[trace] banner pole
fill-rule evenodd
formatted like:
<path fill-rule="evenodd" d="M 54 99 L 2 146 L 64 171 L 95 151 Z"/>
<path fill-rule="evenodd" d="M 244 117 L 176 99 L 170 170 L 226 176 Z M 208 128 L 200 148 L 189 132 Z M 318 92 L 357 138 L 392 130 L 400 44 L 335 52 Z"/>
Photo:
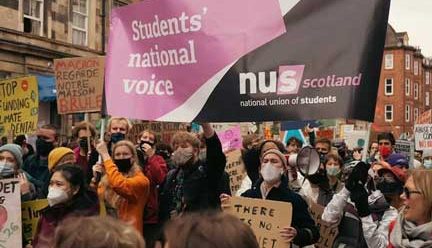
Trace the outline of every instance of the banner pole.
<path fill-rule="evenodd" d="M 106 120 L 104 116 L 102 119 L 101 117 L 101 121 L 100 136 L 100 142 L 104 142 L 104 136 L 105 130 Z M 99 154 L 98 163 L 101 163 L 102 161 L 102 159 L 100 155 Z"/>
<path fill-rule="evenodd" d="M 87 153 L 88 159 L 89 159 L 91 151 L 91 142 L 90 138 L 91 134 L 89 124 L 89 113 L 85 113 L 85 114 L 84 118 L 86 122 L 86 129 L 88 134 L 87 137 L 88 155 Z"/>
<path fill-rule="evenodd" d="M 366 162 L 367 158 L 369 143 L 370 138 L 371 128 L 372 123 L 370 122 L 368 122 L 367 125 L 367 134 L 365 140 L 365 146 L 363 150 L 362 157 L 362 161 L 365 162 Z"/>

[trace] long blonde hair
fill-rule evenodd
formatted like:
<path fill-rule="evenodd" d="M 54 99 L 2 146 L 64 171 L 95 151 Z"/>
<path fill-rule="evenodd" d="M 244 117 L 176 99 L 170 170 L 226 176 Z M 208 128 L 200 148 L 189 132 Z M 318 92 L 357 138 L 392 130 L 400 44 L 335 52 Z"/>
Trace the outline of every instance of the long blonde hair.
<path fill-rule="evenodd" d="M 428 206 L 430 210 L 429 221 L 431 221 L 432 219 L 432 170 L 428 169 L 416 169 L 411 172 L 416 189 L 420 191 L 425 199 Z"/>
<path fill-rule="evenodd" d="M 115 192 L 109 183 L 108 178 L 105 174 L 104 176 L 101 180 L 101 183 L 104 189 L 105 189 L 104 194 L 104 198 L 105 202 L 109 204 L 109 206 L 113 208 L 118 209 L 122 202 L 128 201 Z M 112 151 L 113 157 L 115 153 L 115 151 L 118 147 L 125 146 L 131 151 L 133 160 L 134 160 L 133 164 L 131 168 L 128 172 L 124 173 L 122 173 L 126 178 L 134 177 L 140 170 L 141 172 L 141 168 L 138 164 L 138 158 L 136 150 L 134 146 L 131 141 L 125 140 L 123 140 L 118 142 L 113 146 Z"/>

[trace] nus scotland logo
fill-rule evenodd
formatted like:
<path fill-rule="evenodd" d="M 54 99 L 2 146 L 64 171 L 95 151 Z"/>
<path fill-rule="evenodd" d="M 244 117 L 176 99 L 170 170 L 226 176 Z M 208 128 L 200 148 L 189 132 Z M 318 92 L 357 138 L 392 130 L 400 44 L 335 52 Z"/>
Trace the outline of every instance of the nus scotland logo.
<path fill-rule="evenodd" d="M 284 65 L 279 67 L 279 71 L 277 73 L 276 71 L 252 73 L 253 72 L 243 73 L 239 73 L 240 94 L 252 94 L 261 93 L 265 94 L 270 93 L 275 93 L 279 95 L 296 94 L 298 93 L 302 80 L 305 65 Z"/>

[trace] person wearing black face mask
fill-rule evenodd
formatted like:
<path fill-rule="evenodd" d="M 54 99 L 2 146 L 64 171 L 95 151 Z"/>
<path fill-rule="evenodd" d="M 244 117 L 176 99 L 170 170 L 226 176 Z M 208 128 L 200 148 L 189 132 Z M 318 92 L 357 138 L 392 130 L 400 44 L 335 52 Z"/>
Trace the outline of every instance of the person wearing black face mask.
<path fill-rule="evenodd" d="M 74 149 L 74 154 L 76 162 L 83 170 L 85 174 L 87 183 L 90 183 L 90 179 L 92 178 L 92 166 L 97 162 L 98 158 L 98 154 L 94 146 L 94 143 L 96 134 L 96 130 L 94 126 L 90 123 L 85 121 L 82 121 L 76 125 L 72 131 L 72 136 L 77 139 L 77 142 L 79 146 Z M 89 145 L 88 141 L 90 141 L 90 152 L 89 149 Z"/>
<path fill-rule="evenodd" d="M 408 175 L 400 168 L 395 166 L 390 168 L 382 168 L 378 170 L 378 176 L 375 180 L 375 184 L 377 189 L 381 191 L 384 195 L 388 203 L 395 208 L 398 209 L 402 206 L 402 201 L 399 196 L 403 193 L 403 187 Z"/>
<path fill-rule="evenodd" d="M 319 155 L 320 159 L 320 166 L 318 170 L 315 174 L 307 176 L 307 181 L 304 182 L 301 189 L 299 193 L 309 202 L 318 203 L 322 205 L 326 205 L 331 199 L 333 194 L 330 189 L 329 181 L 324 162 L 325 164 L 326 155 L 330 152 L 331 146 L 331 141 L 325 138 L 320 138 L 315 144 L 315 148 Z"/>
<path fill-rule="evenodd" d="M 46 198 L 44 191 L 45 185 L 47 185 L 49 180 L 50 174 L 48 168 L 48 154 L 56 147 L 57 139 L 57 133 L 56 128 L 52 125 L 45 125 L 37 130 L 36 134 L 37 138 L 36 143 L 36 153 L 28 157 L 25 161 L 23 166 L 23 170 L 27 172 L 30 176 L 29 181 L 34 184 L 38 193 L 38 198 Z"/>
<path fill-rule="evenodd" d="M 108 150 L 111 155 L 112 147 L 118 142 L 126 139 L 126 136 L 131 128 L 131 125 L 128 119 L 120 117 L 112 117 L 108 122 L 107 128 L 108 132 L 110 135 L 110 140 L 108 144 Z"/>
<path fill-rule="evenodd" d="M 396 219 L 398 213 L 397 209 L 389 205 L 380 190 L 373 191 L 370 195 L 366 188 L 366 184 L 370 177 L 371 170 L 369 170 L 370 165 L 363 162 L 353 162 L 352 164 L 356 163 L 346 181 L 344 189 L 334 196 L 330 203 L 326 207 L 322 215 L 322 220 L 331 223 L 336 223 L 342 218 L 342 223 L 348 216 L 343 212 L 349 212 L 359 217 L 359 222 L 361 226 L 362 235 L 362 241 L 358 240 L 355 247 L 376 247 L 383 248 L 388 247 L 388 240 L 389 226 L 392 221 Z M 351 235 L 354 234 L 355 227 L 351 228 L 345 224 L 345 228 L 341 231 Z M 382 182 L 387 181 L 387 178 L 383 178 L 383 180 L 377 180 L 377 188 L 386 189 L 378 185 Z M 354 210 L 348 200 L 350 199 L 355 208 Z M 381 175 L 387 177 L 386 173 L 389 173 L 383 171 Z M 350 229 L 350 232 L 345 231 Z"/>
<path fill-rule="evenodd" d="M 138 164 L 136 149 L 130 141 L 123 140 L 116 143 L 112 148 L 112 158 L 108 151 L 107 145 L 101 141 L 96 148 L 103 161 L 103 164 L 96 164 L 93 168 L 94 173 L 91 182 L 91 186 L 98 189 L 99 199 L 104 201 L 108 214 L 118 218 L 123 221 L 131 223 L 142 235 L 143 231 L 143 219 L 144 209 L 149 197 L 150 181 L 142 172 Z M 105 172 L 100 182 L 96 181 L 97 172 L 102 173 Z"/>

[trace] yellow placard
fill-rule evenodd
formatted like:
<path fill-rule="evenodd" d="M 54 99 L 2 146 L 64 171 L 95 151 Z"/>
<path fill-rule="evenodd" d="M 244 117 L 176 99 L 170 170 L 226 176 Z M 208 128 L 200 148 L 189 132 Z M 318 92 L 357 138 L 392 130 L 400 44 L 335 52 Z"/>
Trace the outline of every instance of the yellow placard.
<path fill-rule="evenodd" d="M 22 134 L 31 134 L 37 129 L 39 100 L 38 91 L 38 87 L 36 77 L 32 76 L 25 77 L 3 80 L 0 81 L 0 137 L 5 136 L 14 136 Z"/>
<path fill-rule="evenodd" d="M 41 210 L 48 206 L 48 202 L 45 198 L 40 200 L 36 200 L 32 201 L 22 202 L 21 207 L 22 223 L 23 235 L 25 244 L 27 244 L 31 243 L 36 232 L 38 221 L 40 217 L 40 210 Z"/>

